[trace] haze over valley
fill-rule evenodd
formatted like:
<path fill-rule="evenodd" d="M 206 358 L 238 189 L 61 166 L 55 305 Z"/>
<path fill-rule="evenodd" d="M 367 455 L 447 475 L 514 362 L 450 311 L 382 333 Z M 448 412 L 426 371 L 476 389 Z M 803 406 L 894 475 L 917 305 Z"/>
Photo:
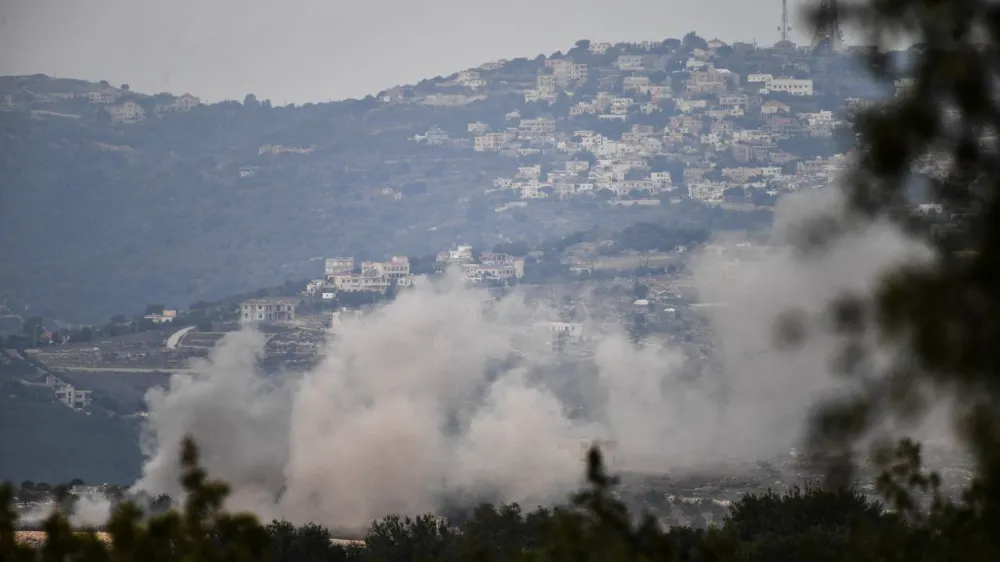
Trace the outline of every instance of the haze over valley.
<path fill-rule="evenodd" d="M 786 2 L 777 43 L 722 39 L 691 32 L 672 38 L 611 42 L 583 39 L 538 57 L 494 58 L 348 100 L 288 104 L 249 93 L 234 101 L 195 91 L 151 92 L 127 84 L 34 74 L 0 76 L 0 413 L 0 479 L 24 529 L 38 530 L 53 509 L 65 512 L 72 527 L 103 526 L 117 507 L 133 500 L 143 516 L 165 513 L 198 494 L 187 437 L 197 446 L 199 467 L 228 486 L 225 507 L 271 522 L 269 541 L 282 544 L 284 532 L 369 540 L 398 524 L 469 536 L 461 525 L 492 509 L 523 522 L 520 510 L 564 506 L 577 490 L 603 482 L 587 455 L 595 444 L 616 480 L 612 496 L 635 515 L 648 512 L 659 529 L 725 527 L 753 498 L 799 498 L 797 487 L 841 474 L 861 504 L 886 486 L 869 458 L 837 474 L 853 453 L 910 435 L 927 445 L 925 461 L 942 472 L 943 494 L 954 498 L 972 480 L 972 463 L 954 437 L 962 400 L 924 399 L 922 385 L 876 385 L 875 375 L 909 353 L 903 343 L 858 328 L 899 311 L 884 303 L 886 275 L 937 265 L 940 247 L 964 215 L 940 203 L 935 182 L 953 173 L 952 159 L 927 155 L 910 163 L 913 175 L 893 217 L 858 215 L 848 189 L 878 153 L 859 141 L 858 117 L 880 104 L 891 107 L 916 91 L 906 65 L 923 54 L 919 47 L 885 53 L 888 77 L 873 79 L 866 49 L 846 42 L 835 18 L 806 36 L 790 34 Z M 845 442 L 820 440 L 829 407 L 847 404 L 864 420 L 841 428 Z M 875 390 L 912 399 L 912 409 L 881 414 L 858 398 Z M 584 494 L 576 506 L 601 503 Z"/>

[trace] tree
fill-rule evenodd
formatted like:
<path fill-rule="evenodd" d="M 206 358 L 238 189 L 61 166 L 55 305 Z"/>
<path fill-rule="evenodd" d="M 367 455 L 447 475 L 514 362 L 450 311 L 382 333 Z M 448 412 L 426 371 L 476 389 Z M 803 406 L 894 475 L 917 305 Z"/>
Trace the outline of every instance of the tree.
<path fill-rule="evenodd" d="M 18 544 L 14 535 L 16 517 L 11 505 L 12 490 L 8 484 L 0 485 L 0 560 L 22 561 L 39 560 L 80 560 L 84 562 L 115 560 L 189 560 L 203 562 L 223 560 L 240 561 L 260 560 L 267 552 L 270 542 L 267 532 L 252 515 L 227 513 L 221 506 L 229 490 L 224 483 L 209 480 L 198 464 L 198 453 L 192 441 L 185 440 L 182 453 L 183 483 L 187 498 L 183 511 L 170 511 L 145 520 L 140 509 L 132 503 L 120 504 L 113 512 L 107 524 L 107 530 L 114 540 L 111 544 L 102 543 L 93 533 L 74 533 L 61 504 L 43 525 L 48 538 L 37 554 L 32 547 Z"/>
<path fill-rule="evenodd" d="M 425 515 L 413 519 L 396 515 L 391 515 L 373 523 L 365 536 L 366 558 L 377 560 L 429 560 L 436 559 L 444 552 L 450 531 L 443 521 L 433 516 Z"/>
<path fill-rule="evenodd" d="M 859 159 L 846 180 L 849 214 L 817 220 L 810 231 L 821 248 L 854 225 L 882 217 L 892 220 L 933 249 L 934 259 L 902 266 L 880 279 L 872 296 L 845 295 L 831 306 L 830 317 L 843 335 L 845 352 L 838 363 L 846 374 L 866 380 L 864 388 L 851 397 L 825 403 L 813 420 L 810 444 L 813 454 L 826 463 L 829 486 L 843 486 L 850 480 L 856 445 L 879 418 L 912 420 L 941 398 L 963 405 L 955 410 L 955 421 L 976 462 L 975 477 L 960 499 L 942 498 L 939 477 L 922 469 L 920 445 L 907 441 L 874 449 L 876 465 L 884 469 L 877 487 L 889 503 L 918 527 L 939 538 L 939 558 L 965 550 L 967 559 L 987 560 L 1000 558 L 1000 536 L 993 532 L 1000 520 L 1000 378 L 1000 300 L 1000 229 L 1000 167 L 989 137 L 1000 125 L 994 79 L 1000 62 L 1000 5 L 982 0 L 940 3 L 923 0 L 899 0 L 890 2 L 867 2 L 842 8 L 839 21 L 858 25 L 876 46 L 901 36 L 925 46 L 910 56 L 910 72 L 917 82 L 910 92 L 860 115 L 856 124 L 859 135 Z M 953 161 L 942 179 L 931 182 L 930 196 L 950 217 L 945 227 L 912 211 L 906 197 L 912 166 L 927 160 Z M 870 52 L 868 67 L 876 81 L 888 85 L 895 77 L 883 53 Z M 894 360 L 886 367 L 875 367 L 870 360 L 873 340 L 892 347 Z M 913 498 L 915 491 L 933 497 L 929 510 Z"/>
<path fill-rule="evenodd" d="M 308 524 L 300 527 L 296 527 L 287 521 L 272 521 L 267 527 L 267 532 L 270 538 L 270 553 L 274 562 L 330 562 L 360 559 L 360 552 L 355 548 L 344 548 L 332 542 L 333 537 L 328 529 L 315 524 Z"/>
<path fill-rule="evenodd" d="M 165 306 L 161 304 L 147 304 L 145 310 L 145 315 L 162 315 L 165 309 Z"/>
<path fill-rule="evenodd" d="M 647 285 L 637 282 L 633 284 L 633 295 L 635 299 L 644 299 L 648 296 L 649 288 Z"/>
<path fill-rule="evenodd" d="M 717 60 L 721 62 L 726 62 L 732 56 L 733 52 L 733 48 L 727 45 L 725 45 L 720 47 L 716 50 L 714 55 Z"/>
<path fill-rule="evenodd" d="M 33 316 L 24 322 L 22 328 L 22 332 L 26 337 L 30 346 L 36 345 L 39 341 L 45 329 L 43 319 L 38 316 Z"/>
<path fill-rule="evenodd" d="M 683 48 L 689 52 L 695 49 L 708 50 L 708 42 L 696 34 L 696 32 L 692 31 L 683 36 L 682 44 Z"/>

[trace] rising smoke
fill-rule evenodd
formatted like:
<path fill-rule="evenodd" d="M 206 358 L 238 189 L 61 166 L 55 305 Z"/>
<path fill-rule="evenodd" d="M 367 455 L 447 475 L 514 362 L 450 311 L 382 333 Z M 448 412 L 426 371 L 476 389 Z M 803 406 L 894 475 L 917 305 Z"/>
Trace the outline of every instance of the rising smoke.
<path fill-rule="evenodd" d="M 710 313 L 721 368 L 695 379 L 681 375 L 687 356 L 670 345 L 633 346 L 623 331 L 592 319 L 586 323 L 590 334 L 599 334 L 590 365 L 578 367 L 579 388 L 575 388 L 564 360 L 550 350 L 548 338 L 528 331 L 534 322 L 554 319 L 555 310 L 529 303 L 516 292 L 491 308 L 484 306 L 486 291 L 466 287 L 453 277 L 402 292 L 394 302 L 358 320 L 345 321 L 326 345 L 319 365 L 304 375 L 266 376 L 254 367 L 264 345 L 263 335 L 250 331 L 228 335 L 192 375 L 174 375 L 168 388 L 150 392 L 144 473 L 135 488 L 179 496 L 179 443 L 188 434 L 200 445 L 204 468 L 233 487 L 229 506 L 299 523 L 313 521 L 338 529 L 361 529 L 383 514 L 437 511 L 447 502 L 491 498 L 532 504 L 560 501 L 580 484 L 583 471 L 581 443 L 604 438 L 615 442 L 613 469 L 665 472 L 703 467 L 729 460 L 752 460 L 787 451 L 802 435 L 804 417 L 816 399 L 844 388 L 845 382 L 831 373 L 832 335 L 815 333 L 798 352 L 775 352 L 772 325 L 777 315 L 791 307 L 814 311 L 843 290 L 866 291 L 879 271 L 920 254 L 920 247 L 886 224 L 876 224 L 845 238 L 822 257 L 802 258 L 786 243 L 790 226 L 817 208 L 837 210 L 840 192 L 834 189 L 786 197 L 776 209 L 773 244 L 767 250 L 741 248 L 721 240 L 698 253 L 691 266 L 692 282 L 704 301 L 725 303 Z M 513 348 L 521 352 L 517 361 L 505 361 Z"/>

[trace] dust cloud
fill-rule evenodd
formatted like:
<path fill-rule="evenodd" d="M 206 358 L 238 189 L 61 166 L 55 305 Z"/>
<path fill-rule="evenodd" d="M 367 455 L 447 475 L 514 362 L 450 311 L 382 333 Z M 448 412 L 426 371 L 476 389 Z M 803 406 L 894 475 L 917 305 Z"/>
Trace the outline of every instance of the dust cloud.
<path fill-rule="evenodd" d="M 266 376 L 254 367 L 264 345 L 263 336 L 250 330 L 228 335 L 192 375 L 174 375 L 168 387 L 148 394 L 149 415 L 143 447 L 148 462 L 134 488 L 179 497 L 179 443 L 186 434 L 195 438 L 210 476 L 228 481 L 234 491 L 228 506 L 298 523 L 313 521 L 341 530 L 360 530 L 384 514 L 432 512 L 450 502 L 489 498 L 534 505 L 564 500 L 583 480 L 583 445 L 599 439 L 613 442 L 612 469 L 665 472 L 705 467 L 728 461 L 751 461 L 788 450 L 802 437 L 804 419 L 816 399 L 845 389 L 848 383 L 832 373 L 833 335 L 817 332 L 797 351 L 775 351 L 773 325 L 777 316 L 792 307 L 818 313 L 826 301 L 845 290 L 865 292 L 882 269 L 922 255 L 922 248 L 886 224 L 873 224 L 844 238 L 828 252 L 818 257 L 801 256 L 788 241 L 793 225 L 816 210 L 834 211 L 841 205 L 838 189 L 828 189 L 785 197 L 776 209 L 772 243 L 753 247 L 721 239 L 699 251 L 690 264 L 691 282 L 703 302 L 723 303 L 709 312 L 719 366 L 694 378 L 684 371 L 691 354 L 669 343 L 634 346 L 619 325 L 591 318 L 582 324 L 594 343 L 587 361 L 573 363 L 551 349 L 549 335 L 531 327 L 557 317 L 554 308 L 529 302 L 518 291 L 489 306 L 486 290 L 466 287 L 454 275 L 401 292 L 395 301 L 360 318 L 343 321 L 324 347 L 319 365 L 303 375 Z"/>

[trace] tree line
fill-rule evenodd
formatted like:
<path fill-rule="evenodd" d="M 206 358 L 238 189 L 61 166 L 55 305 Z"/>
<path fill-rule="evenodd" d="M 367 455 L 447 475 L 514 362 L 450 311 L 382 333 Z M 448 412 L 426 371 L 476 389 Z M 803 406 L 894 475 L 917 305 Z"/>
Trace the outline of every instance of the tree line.
<path fill-rule="evenodd" d="M 42 545 L 19 544 L 16 538 L 17 518 L 11 502 L 13 487 L 0 486 L 0 560 L 15 562 L 58 560 L 97 562 L 120 560 L 264 561 L 291 562 L 338 561 L 542 561 L 573 560 L 780 561 L 997 560 L 999 542 L 988 498 L 977 485 L 970 486 L 962 498 L 954 501 L 940 494 L 934 478 L 919 470 L 919 446 L 906 442 L 896 450 L 894 466 L 879 479 L 878 489 L 891 503 L 881 504 L 850 488 L 799 487 L 781 494 L 772 491 L 747 494 L 733 504 L 720 523 L 703 529 L 683 525 L 664 528 L 650 515 L 630 512 L 616 492 L 617 480 L 605 474 L 599 450 L 592 449 L 587 462 L 588 485 L 562 506 L 525 512 L 518 504 L 480 504 L 452 522 L 430 514 L 413 517 L 390 515 L 371 523 L 361 543 L 335 540 L 330 530 L 315 524 L 297 526 L 283 520 L 262 524 L 251 514 L 231 513 L 222 508 L 229 489 L 223 482 L 211 480 L 199 466 L 196 446 L 187 439 L 182 454 L 185 501 L 182 507 L 146 517 L 134 503 L 124 502 L 116 508 L 105 526 L 111 541 L 103 542 L 93 533 L 72 531 L 66 516 L 67 504 L 61 501 L 42 526 L 49 539 Z M 930 500 L 923 508 L 915 492 L 928 492 Z"/>

